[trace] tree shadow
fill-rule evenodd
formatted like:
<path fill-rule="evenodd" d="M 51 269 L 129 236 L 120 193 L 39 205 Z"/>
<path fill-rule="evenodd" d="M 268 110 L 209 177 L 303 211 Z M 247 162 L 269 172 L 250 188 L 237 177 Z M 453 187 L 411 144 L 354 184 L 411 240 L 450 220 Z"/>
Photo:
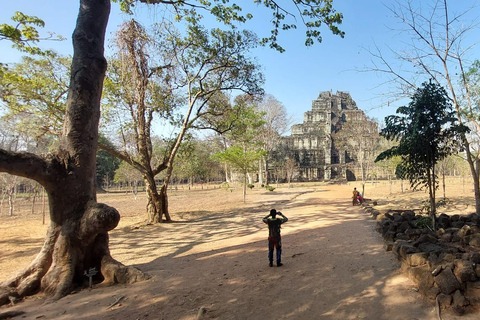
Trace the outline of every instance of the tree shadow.
<path fill-rule="evenodd" d="M 203 307 L 206 311 L 204 319 L 436 319 L 417 293 L 413 293 L 399 274 L 398 263 L 393 255 L 384 251 L 382 239 L 374 230 L 374 224 L 360 208 L 351 206 L 349 195 L 339 199 L 328 199 L 328 193 L 320 191 L 303 195 L 290 202 L 262 204 L 245 212 L 233 211 L 202 216 L 205 212 L 199 212 L 199 217 L 187 223 L 164 224 L 135 229 L 128 232 L 111 232 L 111 245 L 113 257 L 127 264 L 136 263 L 136 267 L 152 275 L 152 280 L 122 287 L 108 288 L 97 287 L 92 291 L 85 290 L 61 300 L 61 305 L 48 305 L 33 311 L 26 316 L 65 319 L 196 319 L 197 312 Z M 267 256 L 267 228 L 261 220 L 273 205 L 291 219 L 282 227 L 283 257 L 284 266 L 269 268 Z M 125 298 L 120 305 L 108 309 L 114 296 Z"/>

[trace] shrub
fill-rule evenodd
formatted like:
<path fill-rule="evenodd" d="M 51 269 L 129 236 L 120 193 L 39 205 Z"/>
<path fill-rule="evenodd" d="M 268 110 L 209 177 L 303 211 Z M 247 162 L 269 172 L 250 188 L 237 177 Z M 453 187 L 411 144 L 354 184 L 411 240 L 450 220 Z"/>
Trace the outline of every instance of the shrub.
<path fill-rule="evenodd" d="M 254 187 L 254 185 L 253 184 L 249 184 L 246 186 L 250 189 L 253 189 Z"/>
<path fill-rule="evenodd" d="M 415 226 L 421 229 L 426 229 L 433 230 L 433 227 L 431 218 L 425 216 L 420 218 L 414 222 Z"/>
<path fill-rule="evenodd" d="M 229 183 L 225 182 L 221 184 L 221 188 L 225 190 L 226 191 L 228 191 L 230 188 Z"/>

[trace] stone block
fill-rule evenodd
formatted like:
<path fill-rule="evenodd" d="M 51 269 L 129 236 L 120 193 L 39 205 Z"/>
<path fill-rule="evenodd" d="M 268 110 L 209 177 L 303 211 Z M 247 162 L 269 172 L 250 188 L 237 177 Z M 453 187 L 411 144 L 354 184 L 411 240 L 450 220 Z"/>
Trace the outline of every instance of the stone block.
<path fill-rule="evenodd" d="M 407 256 L 406 261 L 408 264 L 409 265 L 413 267 L 424 265 L 428 263 L 428 253 L 422 252 L 418 252 L 420 253 L 414 253 Z"/>
<path fill-rule="evenodd" d="M 405 220 L 410 222 L 415 219 L 415 212 L 411 210 L 407 210 L 403 212 L 402 215 Z"/>
<path fill-rule="evenodd" d="M 458 232 L 458 234 L 460 238 L 464 238 L 466 236 L 470 235 L 472 232 L 470 226 L 466 225 L 465 225 L 463 226 L 462 226 Z"/>
<path fill-rule="evenodd" d="M 476 303 L 480 302 L 480 281 L 476 282 L 470 282 L 466 283 L 466 288 L 464 296 L 467 299 L 472 303 Z"/>
<path fill-rule="evenodd" d="M 419 246 L 420 244 L 427 243 L 431 243 L 433 244 L 438 242 L 438 238 L 433 235 L 429 234 L 423 234 L 412 244 L 415 246 Z"/>
<path fill-rule="evenodd" d="M 439 288 L 435 286 L 433 286 L 424 293 L 427 298 L 433 300 L 441 293 Z"/>
<path fill-rule="evenodd" d="M 472 253 L 471 257 L 471 261 L 476 264 L 480 264 L 480 254 L 479 252 L 476 252 Z"/>
<path fill-rule="evenodd" d="M 463 308 L 469 305 L 469 302 L 460 291 L 461 290 L 456 290 L 452 297 L 453 299 L 452 304 L 454 308 L 457 307 Z"/>
<path fill-rule="evenodd" d="M 384 214 L 384 217 L 388 219 L 393 221 L 394 219 L 394 218 L 391 214 L 387 212 L 387 213 Z"/>
<path fill-rule="evenodd" d="M 437 297 L 437 299 L 439 303 L 440 309 L 448 309 L 451 305 L 453 300 L 451 295 L 449 295 L 441 293 Z"/>
<path fill-rule="evenodd" d="M 405 233 L 406 230 L 410 228 L 410 223 L 409 225 L 408 221 L 404 221 L 404 223 L 403 221 L 397 229 L 397 232 L 400 233 Z"/>
<path fill-rule="evenodd" d="M 401 213 L 397 212 L 393 214 L 393 220 L 396 222 L 400 223 L 404 221 L 403 217 L 402 217 Z"/>
<path fill-rule="evenodd" d="M 451 269 L 448 268 L 443 270 L 435 277 L 434 276 L 434 280 L 437 286 L 438 286 L 442 293 L 446 294 L 450 294 L 454 292 L 459 289 L 460 289 L 461 285 L 453 273 Z"/>
<path fill-rule="evenodd" d="M 387 231 L 383 236 L 384 240 L 390 242 L 394 242 L 396 239 L 395 240 L 396 232 L 392 231 Z"/>
<path fill-rule="evenodd" d="M 460 221 L 456 221 L 452 222 L 452 227 L 458 228 L 462 228 L 465 224 L 464 222 L 459 220 Z"/>
<path fill-rule="evenodd" d="M 445 214 L 442 213 L 438 218 L 437 225 L 440 228 L 447 228 L 451 227 L 451 221 L 449 216 Z"/>
<path fill-rule="evenodd" d="M 390 241 L 388 241 L 384 243 L 384 247 L 387 252 L 392 251 L 394 244 L 394 242 Z"/>
<path fill-rule="evenodd" d="M 444 234 L 439 237 L 439 241 L 446 243 L 448 243 L 452 241 L 452 234 L 450 233 L 446 233 Z"/>
<path fill-rule="evenodd" d="M 424 266 L 413 267 L 408 269 L 409 278 L 417 284 L 419 291 L 420 291 L 425 294 L 425 293 L 433 287 L 434 283 L 434 279 L 432 275 L 431 276 L 430 268 L 426 265 L 422 265 Z"/>
<path fill-rule="evenodd" d="M 473 247 L 479 248 L 480 246 L 480 233 L 476 233 L 468 236 L 468 244 Z"/>
<path fill-rule="evenodd" d="M 439 255 L 440 260 L 446 262 L 452 262 L 456 259 L 455 255 L 452 255 L 454 254 L 444 252 Z"/>
<path fill-rule="evenodd" d="M 478 263 L 475 267 L 475 270 L 474 268 L 477 277 L 480 278 L 480 266 Z"/>
<path fill-rule="evenodd" d="M 419 250 L 420 248 L 420 251 L 431 253 L 437 253 L 442 251 L 443 247 L 439 245 L 431 243 L 421 243 L 418 247 Z"/>
<path fill-rule="evenodd" d="M 404 233 L 397 233 L 395 236 L 395 240 L 410 240 L 410 238 Z"/>
<path fill-rule="evenodd" d="M 402 245 L 399 249 L 399 256 L 403 259 L 405 260 L 406 259 L 408 255 L 419 252 L 420 250 L 412 245 L 408 243 L 409 244 Z"/>
<path fill-rule="evenodd" d="M 476 274 L 473 267 L 473 263 L 471 261 L 461 259 L 463 260 L 455 260 L 454 264 L 455 262 L 454 274 L 461 283 L 469 281 L 472 282 L 476 281 Z"/>

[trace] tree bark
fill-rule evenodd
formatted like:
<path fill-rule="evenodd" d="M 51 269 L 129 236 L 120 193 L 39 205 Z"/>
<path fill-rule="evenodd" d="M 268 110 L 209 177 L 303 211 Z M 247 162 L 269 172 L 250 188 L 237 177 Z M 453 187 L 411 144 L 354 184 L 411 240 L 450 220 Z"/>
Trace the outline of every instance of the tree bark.
<path fill-rule="evenodd" d="M 9 212 L 9 216 L 13 216 L 14 214 L 14 208 L 15 198 L 14 200 L 15 194 L 15 187 L 10 187 L 7 192 L 8 194 Z"/>
<path fill-rule="evenodd" d="M 433 229 L 435 232 L 436 228 L 436 213 L 435 192 L 435 170 L 434 166 L 432 169 L 427 169 L 427 180 L 429 191 L 430 212 L 430 215 L 432 222 Z"/>
<path fill-rule="evenodd" d="M 469 165 L 470 170 L 474 185 L 475 206 L 476 210 L 476 214 L 480 214 L 480 182 L 479 178 L 480 168 L 480 160 L 476 158 L 474 162 L 474 157 L 471 152 L 469 143 L 465 136 L 463 138 L 464 147 L 465 145 L 466 158 Z"/>
<path fill-rule="evenodd" d="M 51 223 L 43 246 L 40 252 L 28 267 L 17 275 L 0 286 L 0 305 L 8 302 L 10 296 L 21 297 L 41 291 L 48 294 L 54 299 L 60 299 L 85 280 L 84 271 L 94 268 L 100 272 L 93 278 L 97 281 L 126 283 L 149 278 L 145 274 L 134 268 L 126 267 L 111 257 L 108 246 L 108 232 L 117 226 L 120 216 L 116 209 L 96 202 L 95 184 L 96 176 L 95 159 L 97 148 L 101 96 L 106 67 L 106 61 L 103 54 L 106 27 L 110 10 L 110 0 L 81 0 L 77 23 L 73 36 L 74 51 L 63 133 L 56 153 L 43 158 L 33 154 L 0 150 L 0 171 L 31 178 L 38 182 L 45 188 L 48 195 Z"/>
<path fill-rule="evenodd" d="M 172 221 L 170 216 L 168 212 L 168 205 L 167 190 L 168 184 L 166 185 L 164 181 L 159 193 L 156 185 L 154 177 L 146 175 L 144 181 L 145 179 L 145 183 L 147 192 L 147 202 L 148 224 L 160 223 L 164 222 L 162 217 L 165 216 L 165 221 L 170 222 Z"/>

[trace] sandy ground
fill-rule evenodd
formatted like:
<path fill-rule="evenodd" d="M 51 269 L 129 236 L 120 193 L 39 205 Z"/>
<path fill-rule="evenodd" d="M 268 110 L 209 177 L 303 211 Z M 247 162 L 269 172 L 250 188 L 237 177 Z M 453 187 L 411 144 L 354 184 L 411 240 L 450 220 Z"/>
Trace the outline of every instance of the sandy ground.
<path fill-rule="evenodd" d="M 152 276 L 151 280 L 135 284 L 106 287 L 95 285 L 93 289 L 76 292 L 54 303 L 44 304 L 42 297 L 34 296 L 14 306 L 0 308 L 0 312 L 8 310 L 21 310 L 27 312 L 15 319 L 196 319 L 199 311 L 204 319 L 437 319 L 433 301 L 425 300 L 416 292 L 413 284 L 399 270 L 399 264 L 391 253 L 385 252 L 382 239 L 374 230 L 375 223 L 359 207 L 351 207 L 350 196 L 353 185 L 298 185 L 293 189 L 278 188 L 273 192 L 256 189 L 249 192 L 246 205 L 241 202 L 241 191 L 202 190 L 171 192 L 170 207 L 175 223 L 145 226 L 144 197 L 134 200 L 132 195 L 105 194 L 98 199 L 119 208 L 122 215 L 122 222 L 111 234 L 111 250 L 114 257 L 126 264 L 133 265 Z M 0 279 L 4 280 L 30 261 L 41 245 L 47 227 L 41 225 L 41 215 L 30 216 L 0 217 L 1 231 Z M 282 228 L 283 256 L 284 267 L 268 267 L 267 250 L 267 227 L 260 220 L 273 207 L 283 212 L 290 220 Z M 420 206 L 426 195 L 422 192 L 399 192 L 400 186 L 383 183 L 372 187 L 367 185 L 366 197 L 378 200 L 380 209 Z M 471 198 L 462 194 L 457 185 L 450 193 L 458 196 L 446 210 L 466 213 L 471 212 Z M 480 313 L 474 310 L 460 319 L 479 319 Z M 458 319 L 453 314 L 444 313 L 443 320 Z M 122 299 L 114 307 L 108 307 L 118 299 Z"/>

